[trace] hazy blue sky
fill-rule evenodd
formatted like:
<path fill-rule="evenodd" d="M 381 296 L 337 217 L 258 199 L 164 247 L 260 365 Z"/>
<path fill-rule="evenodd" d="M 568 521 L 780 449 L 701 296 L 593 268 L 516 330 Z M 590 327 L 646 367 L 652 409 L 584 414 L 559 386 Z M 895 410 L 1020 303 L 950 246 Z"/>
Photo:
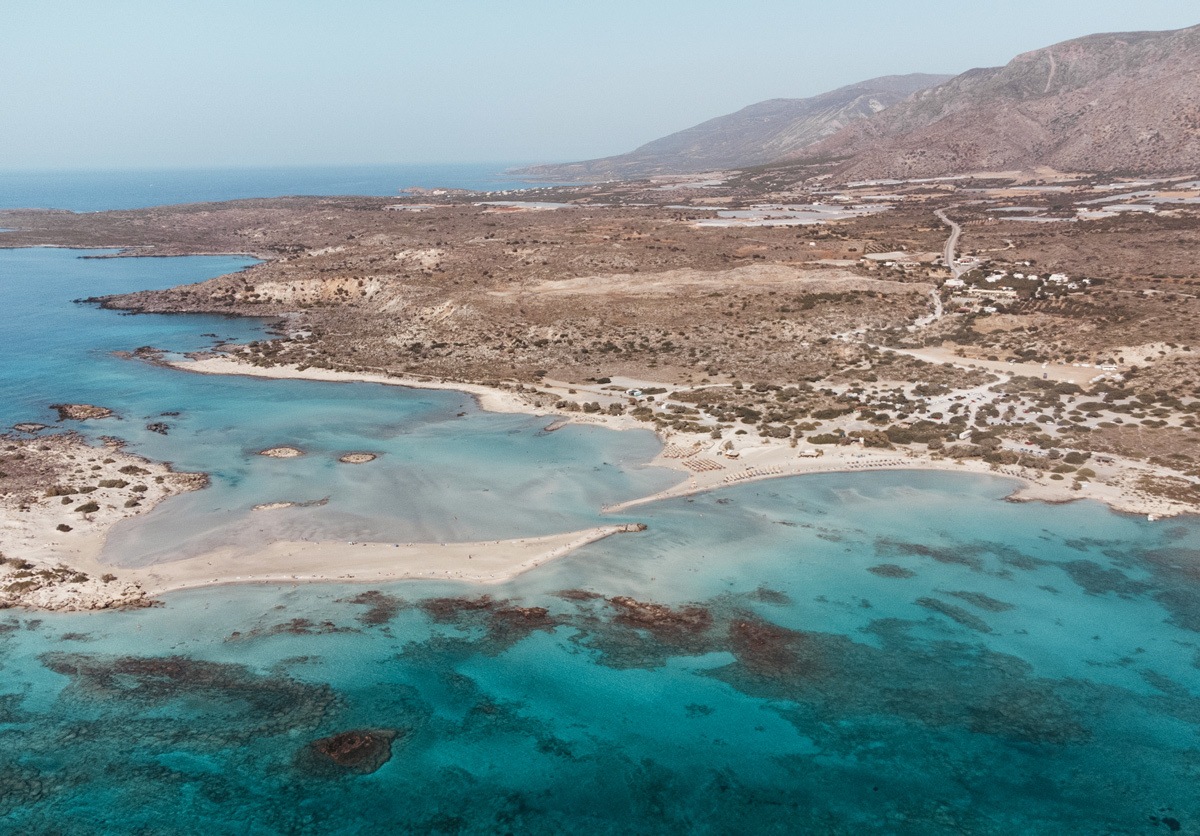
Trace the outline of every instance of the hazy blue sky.
<path fill-rule="evenodd" d="M 765 98 L 807 96 L 874 76 L 918 71 L 956 73 L 972 67 L 1003 64 L 1018 53 L 1093 32 L 1176 28 L 1200 23 L 1200 6 L 1186 0 L 858 0 L 687 0 L 328 0 L 0 0 L 0 169 L 337 163 L 566 160 L 611 154 Z"/>

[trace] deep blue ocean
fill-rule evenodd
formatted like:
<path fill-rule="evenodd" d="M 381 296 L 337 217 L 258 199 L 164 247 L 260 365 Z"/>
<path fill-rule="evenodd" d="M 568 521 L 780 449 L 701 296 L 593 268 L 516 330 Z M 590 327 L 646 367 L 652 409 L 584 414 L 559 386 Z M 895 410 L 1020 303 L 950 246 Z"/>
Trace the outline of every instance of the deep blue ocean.
<path fill-rule="evenodd" d="M 394 196 L 407 187 L 454 188 L 490 191 L 529 187 L 529 181 L 519 181 L 501 172 L 518 164 L 368 165 L 357 166 L 218 168 L 78 171 L 0 171 L 0 209 L 33 208 L 91 211 L 140 208 L 158 205 L 301 195 L 355 195 Z"/>
<path fill-rule="evenodd" d="M 894 472 L 799 477 L 756 483 L 638 508 L 624 519 L 646 521 L 649 531 L 608 539 L 498 586 L 412 581 L 378 586 L 229 587 L 168 595 L 161 609 L 90 614 L 0 613 L 0 833 L 380 833 L 1200 833 L 1200 524 L 1195 518 L 1149 522 L 1086 501 L 1067 505 L 1006 503 L 1011 481 L 953 474 Z M 238 543 L 248 550 L 273 537 L 434 540 L 503 537 L 576 529 L 607 519 L 599 508 L 673 484 L 674 474 L 646 465 L 660 447 L 652 434 L 575 426 L 547 435 L 544 419 L 483 413 L 464 395 L 387 387 L 199 376 L 121 358 L 112 352 L 149 344 L 177 352 L 265 336 L 268 322 L 197 316 L 129 316 L 70 301 L 85 296 L 194 281 L 247 266 L 235 257 L 88 260 L 75 250 L 0 250 L 0 317 L 6 338 L 0 372 L 0 424 L 52 420 L 50 402 L 91 402 L 116 409 L 118 419 L 63 427 L 125 438 L 135 452 L 213 474 L 211 488 L 173 499 L 113 532 L 106 559 L 136 565 Z M 389 759 L 372 772 L 333 770 L 312 754 L 313 741 L 363 729 L 391 739 Z M 329 498 L 324 506 L 254 513 L 255 503 Z M 269 460 L 253 452 L 284 443 L 306 449 L 303 459 Z M 336 456 L 355 449 L 384 454 L 366 467 L 337 466 Z M 116 200 L 152 200 L 132 186 Z M 170 424 L 166 436 L 145 429 L 152 420 Z"/>

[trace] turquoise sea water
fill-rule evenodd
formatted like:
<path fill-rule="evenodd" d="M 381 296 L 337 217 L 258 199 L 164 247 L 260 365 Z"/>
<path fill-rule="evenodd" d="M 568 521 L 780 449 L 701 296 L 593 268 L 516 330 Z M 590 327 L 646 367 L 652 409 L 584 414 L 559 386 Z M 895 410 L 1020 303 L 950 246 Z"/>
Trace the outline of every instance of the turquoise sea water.
<path fill-rule="evenodd" d="M 638 508 L 626 518 L 648 522 L 648 532 L 606 540 L 500 586 L 440 583 L 236 588 L 178 593 L 156 610 L 89 614 L 0 613 L 0 830 L 31 833 L 749 833 L 1162 833 L 1200 829 L 1200 527 L 1194 519 L 1148 523 L 1086 502 L 1063 506 L 1003 502 L 1012 485 L 997 479 L 923 473 L 871 473 L 781 479 Z M 458 393 L 188 375 L 111 355 L 146 344 L 181 351 L 263 335 L 266 324 L 210 317 L 123 316 L 69 300 L 100 293 L 189 282 L 246 265 L 232 258 L 86 260 L 63 250 L 0 251 L 5 352 L 0 371 L 0 423 L 51 419 L 50 402 L 91 402 L 117 409 L 119 419 L 71 426 L 92 435 L 119 435 L 139 453 L 214 473 L 210 489 L 172 500 L 114 532 L 107 557 L 128 564 L 275 536 L 432 539 L 547 533 L 595 524 L 600 506 L 662 488 L 675 477 L 645 465 L 659 447 L 651 435 L 575 427 L 546 435 L 544 419 L 486 414 Z M 311 742 L 352 729 L 393 735 L 390 759 L 368 775 L 327 766 L 312 754 Z M 330 498 L 326 506 L 252 513 L 258 502 Z M 271 461 L 253 453 L 281 443 L 306 449 L 302 459 Z M 336 456 L 355 449 L 384 453 L 369 466 L 336 465 Z M 169 424 L 165 437 L 144 428 L 157 420 Z"/>

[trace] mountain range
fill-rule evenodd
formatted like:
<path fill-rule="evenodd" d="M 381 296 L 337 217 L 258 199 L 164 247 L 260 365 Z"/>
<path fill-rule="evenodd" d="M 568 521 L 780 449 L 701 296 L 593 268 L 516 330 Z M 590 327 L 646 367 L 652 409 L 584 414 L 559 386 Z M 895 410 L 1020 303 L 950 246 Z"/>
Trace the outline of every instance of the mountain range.
<path fill-rule="evenodd" d="M 777 162 L 820 160 L 834 163 L 833 172 L 847 179 L 921 177 L 1046 166 L 1062 171 L 1129 173 L 1170 173 L 1200 169 L 1200 25 L 1178 30 L 1090 35 L 1019 55 L 1003 67 L 973 69 L 954 77 L 917 74 L 878 78 L 805 99 L 778 99 L 765 101 L 643 145 L 630 153 L 596 160 L 523 169 L 519 173 L 536 178 L 570 180 L 623 179 L 755 166 Z"/>
<path fill-rule="evenodd" d="M 572 180 L 631 179 L 661 174 L 691 173 L 769 163 L 806 149 L 855 122 L 863 120 L 902 101 L 916 92 L 952 79 L 949 75 L 914 74 L 899 76 L 887 76 L 843 87 L 811 98 L 766 100 L 648 143 L 626 154 L 575 163 L 536 166 L 519 171 L 534 178 Z"/>

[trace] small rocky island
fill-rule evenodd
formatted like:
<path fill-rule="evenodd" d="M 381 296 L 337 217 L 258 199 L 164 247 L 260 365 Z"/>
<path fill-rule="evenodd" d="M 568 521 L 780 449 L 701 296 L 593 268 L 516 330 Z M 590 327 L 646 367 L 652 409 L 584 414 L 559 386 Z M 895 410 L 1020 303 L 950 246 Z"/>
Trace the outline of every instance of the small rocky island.
<path fill-rule="evenodd" d="M 278 446 L 276 447 L 268 448 L 261 451 L 257 454 L 265 457 L 282 459 L 297 458 L 304 455 L 304 451 L 294 447 L 286 446 Z"/>

